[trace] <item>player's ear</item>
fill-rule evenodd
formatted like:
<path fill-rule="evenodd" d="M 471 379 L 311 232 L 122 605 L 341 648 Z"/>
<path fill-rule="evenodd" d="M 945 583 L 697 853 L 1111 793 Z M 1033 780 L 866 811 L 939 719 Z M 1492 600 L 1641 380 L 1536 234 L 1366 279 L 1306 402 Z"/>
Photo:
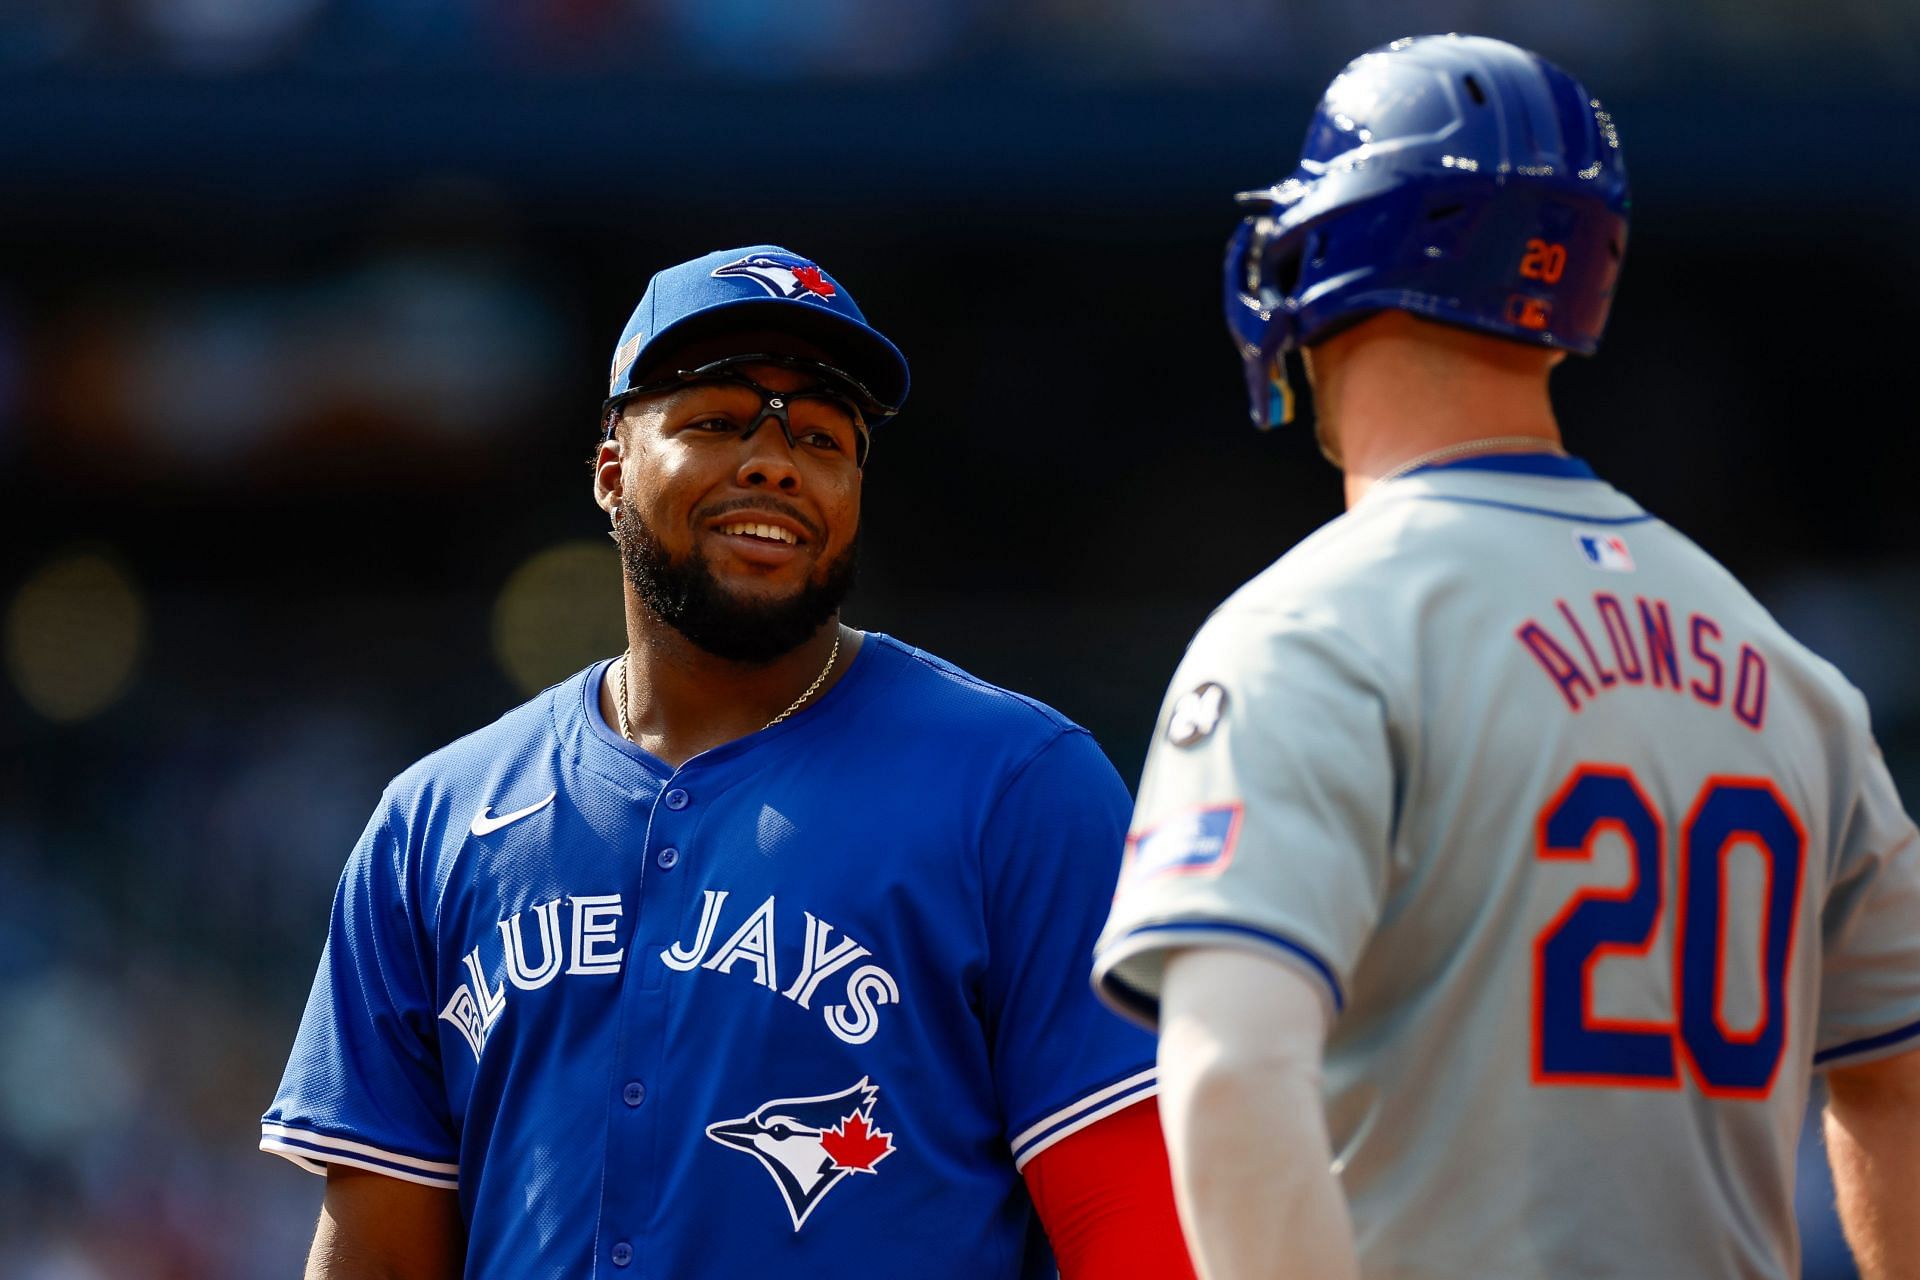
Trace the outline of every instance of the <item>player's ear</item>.
<path fill-rule="evenodd" d="M 625 445 L 617 430 L 603 439 L 597 447 L 592 463 L 595 504 L 611 517 L 617 520 L 624 489 L 624 475 Z"/>

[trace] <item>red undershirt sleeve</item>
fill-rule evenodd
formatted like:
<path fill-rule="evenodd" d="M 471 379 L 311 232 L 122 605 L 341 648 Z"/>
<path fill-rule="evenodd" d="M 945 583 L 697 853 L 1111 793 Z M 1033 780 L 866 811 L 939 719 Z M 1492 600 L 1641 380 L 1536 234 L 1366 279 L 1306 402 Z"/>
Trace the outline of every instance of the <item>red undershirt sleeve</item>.
<path fill-rule="evenodd" d="M 1092 1280 L 1128 1276 L 1153 1277 L 1157 1280 L 1190 1280 L 1194 1275 L 1175 1211 L 1170 1173 L 1155 1100 L 1151 1096 L 1054 1143 L 1025 1164 L 1024 1176 L 1064 1280 Z"/>

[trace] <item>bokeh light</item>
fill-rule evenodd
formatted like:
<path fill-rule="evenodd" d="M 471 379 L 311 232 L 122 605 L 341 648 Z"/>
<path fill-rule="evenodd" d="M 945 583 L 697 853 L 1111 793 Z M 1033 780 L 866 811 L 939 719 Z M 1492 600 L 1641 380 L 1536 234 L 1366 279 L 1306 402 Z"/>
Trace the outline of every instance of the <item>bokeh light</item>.
<path fill-rule="evenodd" d="M 7 670 L 24 700 L 44 717 L 58 723 L 74 723 L 96 716 L 116 702 L 130 685 L 147 637 L 147 611 L 137 585 L 116 562 L 99 552 L 83 551 L 64 554 L 46 563 L 21 586 L 7 612 L 5 635 Z"/>
<path fill-rule="evenodd" d="M 502 667 L 522 693 L 533 693 L 569 675 L 597 659 L 623 651 L 626 641 L 620 602 L 618 553 L 610 542 L 569 541 L 540 552 L 516 569 L 505 583 L 495 603 L 492 630 L 494 654 Z"/>

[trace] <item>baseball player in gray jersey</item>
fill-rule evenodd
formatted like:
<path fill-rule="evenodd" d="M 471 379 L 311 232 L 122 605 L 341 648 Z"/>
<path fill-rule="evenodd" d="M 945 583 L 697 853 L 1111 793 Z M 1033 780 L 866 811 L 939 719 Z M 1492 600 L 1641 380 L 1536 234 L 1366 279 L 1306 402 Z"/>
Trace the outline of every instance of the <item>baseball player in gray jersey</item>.
<path fill-rule="evenodd" d="M 1172 681 L 1143 779 L 1117 898 L 1096 955 L 1102 995 L 1160 1031 L 1161 1102 L 1183 1222 L 1205 1277 L 1790 1278 L 1799 1272 L 1791 1193 L 1796 1139 L 1814 1072 L 1829 1078 L 1828 1135 L 1849 1239 L 1870 1278 L 1920 1273 L 1920 840 L 1871 738 L 1865 701 L 1835 670 L 1796 642 L 1711 557 L 1561 451 L 1547 377 L 1564 352 L 1596 348 L 1625 243 L 1627 191 L 1614 124 L 1584 88 L 1536 56 L 1489 39 L 1433 37 L 1397 42 L 1353 62 L 1326 93 L 1295 177 L 1242 199 L 1249 215 L 1228 252 L 1228 306 L 1263 426 L 1287 416 L 1285 352 L 1303 353 L 1323 450 L 1344 469 L 1348 510 L 1234 595 L 1204 624 Z"/>

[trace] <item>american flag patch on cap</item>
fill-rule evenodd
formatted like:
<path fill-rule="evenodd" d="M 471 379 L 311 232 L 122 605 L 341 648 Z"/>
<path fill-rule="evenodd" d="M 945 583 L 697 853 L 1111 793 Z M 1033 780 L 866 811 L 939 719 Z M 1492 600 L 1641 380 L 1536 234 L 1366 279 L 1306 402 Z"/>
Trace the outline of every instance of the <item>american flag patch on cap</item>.
<path fill-rule="evenodd" d="M 617 394 L 621 388 L 621 384 L 637 356 L 645 337 L 644 332 L 635 332 L 615 352 L 610 370 L 609 395 Z"/>

